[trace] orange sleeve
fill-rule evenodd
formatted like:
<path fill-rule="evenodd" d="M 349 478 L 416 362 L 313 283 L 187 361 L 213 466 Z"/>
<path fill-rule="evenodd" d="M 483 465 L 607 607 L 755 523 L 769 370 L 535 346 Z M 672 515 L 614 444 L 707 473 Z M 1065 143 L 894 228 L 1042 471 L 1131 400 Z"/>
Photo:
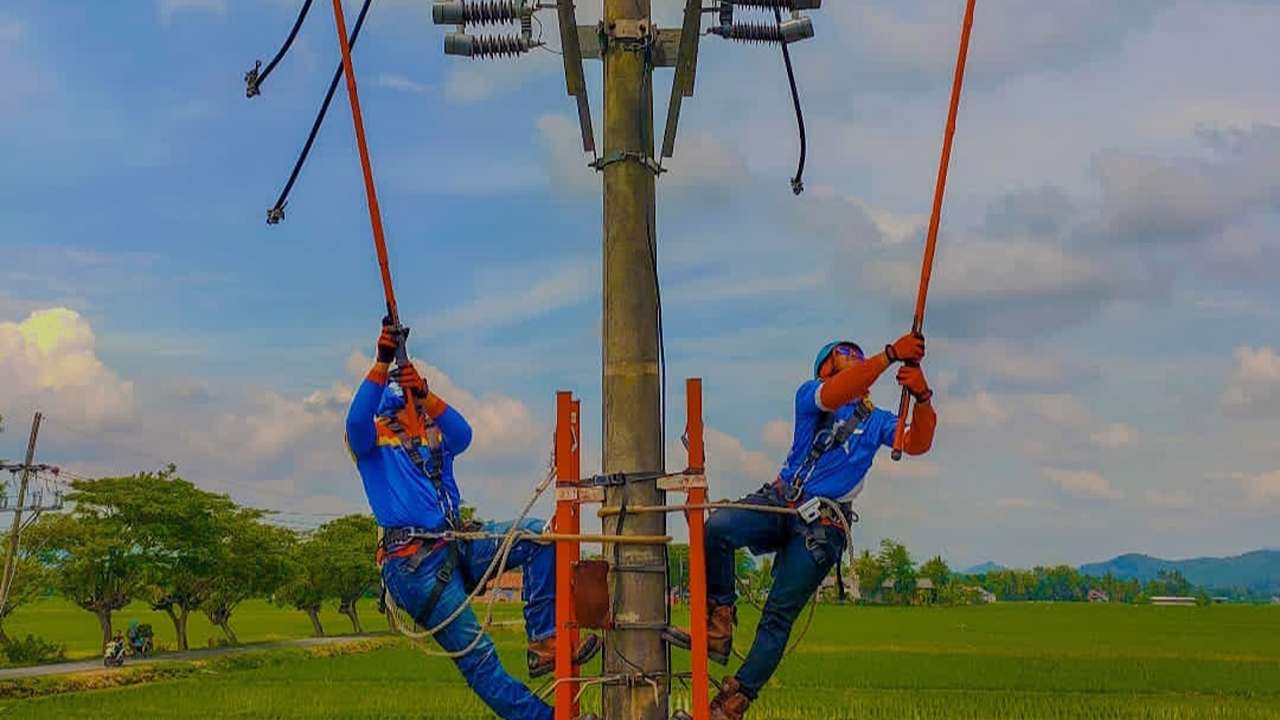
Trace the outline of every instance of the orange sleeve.
<path fill-rule="evenodd" d="M 425 410 L 431 419 L 436 419 L 446 411 L 449 406 L 440 397 L 433 393 L 428 393 L 428 397 L 425 406 Z"/>
<path fill-rule="evenodd" d="M 822 383 L 819 393 L 821 404 L 825 409 L 834 410 L 857 398 L 865 396 L 877 379 L 890 365 L 888 358 L 881 353 L 842 371 Z"/>
<path fill-rule="evenodd" d="M 911 423 L 905 435 L 903 449 L 909 455 L 916 456 L 925 454 L 930 450 L 934 437 L 937 421 L 936 412 L 931 403 L 915 404 Z"/>

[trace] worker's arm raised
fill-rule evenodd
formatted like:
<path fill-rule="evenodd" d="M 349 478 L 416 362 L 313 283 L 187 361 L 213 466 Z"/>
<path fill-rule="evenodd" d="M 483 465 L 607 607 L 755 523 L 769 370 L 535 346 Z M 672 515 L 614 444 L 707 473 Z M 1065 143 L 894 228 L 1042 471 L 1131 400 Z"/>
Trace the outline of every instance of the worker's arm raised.
<path fill-rule="evenodd" d="M 375 415 L 388 381 L 388 364 L 383 362 L 376 362 L 355 392 L 346 420 L 346 433 L 348 446 L 352 454 L 358 458 L 373 451 L 376 446 L 376 434 Z"/>
<path fill-rule="evenodd" d="M 906 335 L 886 347 L 884 352 L 853 365 L 837 373 L 822 383 L 818 397 L 822 409 L 829 411 L 840 407 L 857 398 L 864 397 L 878 378 L 895 361 L 918 361 L 924 357 L 925 350 L 923 338 L 913 335 Z"/>
<path fill-rule="evenodd" d="M 905 365 L 898 371 L 897 380 L 915 399 L 916 403 L 904 439 L 903 450 L 909 455 L 916 456 L 925 454 L 931 449 L 937 422 L 937 416 L 931 402 L 933 393 L 928 384 L 922 369 L 917 365 Z M 897 424 L 905 420 L 899 417 L 895 422 L 889 423 L 882 439 L 882 444 L 892 448 Z"/>

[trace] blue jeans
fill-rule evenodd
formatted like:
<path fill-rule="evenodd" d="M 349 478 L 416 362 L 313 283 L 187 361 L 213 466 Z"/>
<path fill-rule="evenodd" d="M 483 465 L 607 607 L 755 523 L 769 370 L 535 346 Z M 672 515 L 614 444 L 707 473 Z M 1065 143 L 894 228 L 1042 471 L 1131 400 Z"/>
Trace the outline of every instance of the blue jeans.
<path fill-rule="evenodd" d="M 505 720 L 551 720 L 554 711 L 502 667 L 491 639 L 486 633 L 472 651 L 454 661 L 471 688 L 492 711 Z M 508 559 L 507 568 L 523 567 L 526 633 L 531 643 L 552 636 L 555 631 L 554 606 L 554 545 L 523 540 L 516 543 Z M 425 623 L 433 628 L 461 606 L 496 554 L 501 541 L 496 539 L 460 542 L 458 565 Z M 441 550 L 432 554 L 412 573 L 406 565 L 407 558 L 390 558 L 382 565 L 383 580 L 399 607 L 417 617 L 438 583 L 436 574 L 448 551 Z M 470 645 L 481 632 L 481 627 L 473 611 L 468 607 L 452 622 L 433 636 L 445 651 L 456 652 Z M 505 533 L 513 523 L 486 523 L 485 532 Z M 545 522 L 527 519 L 522 525 L 525 530 L 540 532 Z"/>
<path fill-rule="evenodd" d="M 773 581 L 753 643 L 744 663 L 736 674 L 744 694 L 753 699 L 773 674 L 781 660 L 794 622 L 812 595 L 837 561 L 845 543 L 844 533 L 833 527 L 821 527 L 824 536 L 807 545 L 803 525 L 796 516 L 745 510 L 728 509 L 712 512 L 705 527 L 706 557 L 709 602 L 714 605 L 733 605 L 737 598 L 735 587 L 735 551 L 745 546 L 757 555 L 774 551 Z M 771 486 L 766 487 L 738 501 L 742 503 L 779 506 L 786 504 Z"/>

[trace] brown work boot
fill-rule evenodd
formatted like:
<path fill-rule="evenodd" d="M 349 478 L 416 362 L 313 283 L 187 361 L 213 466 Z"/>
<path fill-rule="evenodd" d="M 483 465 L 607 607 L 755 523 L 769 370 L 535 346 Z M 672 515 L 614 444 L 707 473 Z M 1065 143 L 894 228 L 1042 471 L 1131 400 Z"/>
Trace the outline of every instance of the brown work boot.
<path fill-rule="evenodd" d="M 736 623 L 736 607 L 729 605 L 713 605 L 709 607 L 708 632 L 708 657 L 719 664 L 726 665 L 732 651 L 733 627 Z M 673 646 L 687 650 L 691 649 L 691 637 L 688 631 L 680 628 L 668 627 L 662 631 L 662 638 Z"/>
<path fill-rule="evenodd" d="M 710 659 L 722 665 L 726 665 L 732 652 L 733 629 L 737 622 L 736 611 L 736 605 L 712 605 L 710 609 L 708 627 L 708 654 Z"/>
<path fill-rule="evenodd" d="M 752 701 L 741 691 L 741 687 L 735 676 L 729 676 L 724 679 L 719 692 L 710 704 L 710 720 L 742 720 Z"/>
<path fill-rule="evenodd" d="M 530 678 L 537 678 L 553 671 L 555 666 L 556 644 L 556 638 L 554 636 L 532 643 L 528 646 L 527 655 L 527 662 L 528 670 Z M 574 657 L 574 665 L 581 665 L 587 663 L 599 652 L 601 645 L 599 637 L 594 635 L 587 635 L 581 639 Z"/>

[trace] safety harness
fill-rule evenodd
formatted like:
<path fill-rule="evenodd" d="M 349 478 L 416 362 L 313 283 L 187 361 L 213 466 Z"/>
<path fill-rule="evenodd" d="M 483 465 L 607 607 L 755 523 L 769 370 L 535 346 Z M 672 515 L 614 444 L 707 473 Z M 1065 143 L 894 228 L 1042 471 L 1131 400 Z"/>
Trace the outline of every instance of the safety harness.
<path fill-rule="evenodd" d="M 421 564 L 436 551 L 444 549 L 448 552 L 436 573 L 436 583 L 420 610 L 415 616 L 415 621 L 423 628 L 430 627 L 429 619 L 451 579 L 458 563 L 459 555 L 457 544 L 441 537 L 439 531 L 413 527 L 385 528 L 378 550 L 379 566 L 388 557 L 407 557 L 403 564 L 410 573 L 416 573 Z M 411 437 L 395 414 L 385 417 L 387 427 L 394 433 L 412 462 L 429 480 L 437 495 L 441 511 L 444 516 L 447 529 L 456 530 L 462 527 L 461 517 L 445 487 L 443 480 L 444 455 L 442 442 L 428 442 L 429 455 L 425 459 L 420 450 L 420 439 Z"/>
<path fill-rule="evenodd" d="M 837 420 L 834 412 L 822 412 L 815 429 L 814 439 L 808 454 L 797 469 L 786 489 L 784 496 L 788 503 L 793 505 L 799 501 L 803 494 L 804 485 L 812 474 L 820 459 L 830 450 L 842 446 L 862 423 L 871 416 L 874 406 L 869 399 L 864 398 L 855 405 L 853 415 L 846 420 Z"/>
<path fill-rule="evenodd" d="M 420 452 L 420 439 L 410 437 L 400 420 L 395 415 L 385 416 L 386 425 L 396 436 L 413 463 L 429 480 L 437 495 L 441 511 L 449 528 L 456 529 L 461 525 L 460 515 L 445 487 L 443 481 L 444 452 L 442 442 L 428 443 L 430 463 Z"/>
<path fill-rule="evenodd" d="M 801 514 L 795 529 L 804 537 L 806 548 L 812 553 L 824 552 L 828 533 L 833 528 L 840 532 L 852 532 L 851 524 L 859 518 L 849 502 L 827 504 L 815 498 L 796 507 L 803 495 L 804 486 L 822 457 L 828 452 L 845 444 L 857 428 L 871 416 L 875 406 L 865 397 L 855 405 L 853 413 L 848 419 L 838 420 L 834 412 L 823 412 L 818 419 L 813 442 L 808 453 L 793 476 L 790 484 L 784 484 L 780 477 L 774 484 L 787 506 L 797 509 Z M 838 598 L 843 602 L 847 598 L 843 580 L 842 559 L 845 543 L 839 542 L 835 561 Z"/>

